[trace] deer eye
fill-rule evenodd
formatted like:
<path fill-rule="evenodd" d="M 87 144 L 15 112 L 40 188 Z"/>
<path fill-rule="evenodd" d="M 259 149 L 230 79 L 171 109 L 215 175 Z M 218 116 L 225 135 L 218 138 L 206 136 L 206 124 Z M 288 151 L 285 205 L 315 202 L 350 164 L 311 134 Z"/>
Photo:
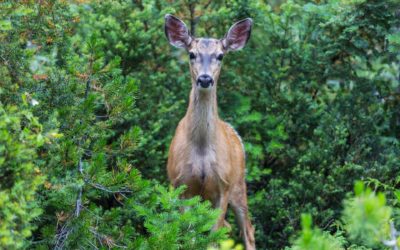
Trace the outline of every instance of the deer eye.
<path fill-rule="evenodd" d="M 192 52 L 190 52 L 189 55 L 190 60 L 192 60 L 196 58 L 196 55 Z"/>
<path fill-rule="evenodd" d="M 223 54 L 220 54 L 217 56 L 217 60 L 221 61 L 222 60 L 224 55 Z"/>

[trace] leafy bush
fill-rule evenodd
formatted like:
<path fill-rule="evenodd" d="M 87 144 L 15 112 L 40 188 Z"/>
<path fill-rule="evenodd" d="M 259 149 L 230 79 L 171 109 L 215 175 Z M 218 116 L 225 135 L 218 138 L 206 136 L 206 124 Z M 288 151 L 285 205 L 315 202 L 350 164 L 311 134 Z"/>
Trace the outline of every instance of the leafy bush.
<path fill-rule="evenodd" d="M 222 238 L 224 231 L 209 232 L 220 212 L 212 210 L 209 203 L 200 203 L 199 197 L 180 201 L 179 196 L 182 192 L 184 187 L 168 192 L 163 186 L 156 186 L 156 192 L 150 198 L 150 203 L 145 206 L 141 205 L 133 205 L 134 210 L 145 220 L 144 225 L 150 235 L 149 237 L 140 237 L 136 240 L 135 249 L 206 249 L 210 242 L 214 242 Z"/>
<path fill-rule="evenodd" d="M 371 189 L 365 187 L 363 182 L 357 182 L 355 186 L 355 197 L 347 198 L 344 202 L 344 208 L 342 218 L 343 224 L 342 231 L 339 230 L 335 236 L 330 235 L 326 232 L 322 232 L 319 228 L 311 229 L 311 216 L 307 214 L 302 215 L 302 230 L 300 235 L 291 249 L 344 249 L 342 245 L 347 245 L 347 249 L 382 249 L 388 247 L 395 249 L 399 244 L 396 233 L 398 231 L 393 227 L 392 218 L 392 209 L 398 210 L 398 207 L 391 207 L 386 204 L 385 194 L 372 192 Z"/>
<path fill-rule="evenodd" d="M 16 232 L 22 234 L 20 240 L 29 237 L 31 242 L 28 246 L 40 249 L 54 248 L 59 249 L 118 247 L 154 249 L 155 243 L 162 244 L 167 249 L 205 248 L 209 244 L 225 237 L 224 231 L 208 232 L 218 213 L 197 199 L 182 201 L 178 199 L 181 190 L 167 191 L 152 181 L 143 180 L 135 165 L 134 155 L 145 139 L 137 117 L 140 112 L 135 106 L 140 81 L 132 75 L 125 74 L 120 57 L 109 54 L 105 34 L 91 26 L 91 22 L 106 28 L 112 17 L 97 21 L 98 13 L 79 16 L 80 12 L 91 11 L 97 4 L 44 1 L 40 3 L 30 2 L 26 3 L 6 2 L 1 10 L 7 14 L 7 32 L 2 34 L 1 38 L 5 45 L 1 49 L 2 62 L 1 69 L 7 86 L 1 94 L 2 102 L 14 104 L 23 90 L 27 97 L 30 110 L 40 119 L 44 133 L 52 137 L 54 142 L 44 144 L 40 149 L 27 144 L 32 153 L 41 153 L 37 163 L 43 173 L 47 177 L 32 208 L 23 208 L 23 213 L 32 212 Z M 35 231 L 30 235 L 32 228 L 24 225 L 39 215 L 36 208 L 38 204 L 44 212 L 35 222 Z M 180 213 L 178 208 L 184 205 L 192 207 L 186 213 Z M 36 189 L 32 187 L 26 194 L 31 200 Z M 11 203 L 3 210 L 8 216 L 10 207 L 18 207 Z M 106 11 L 111 6 L 111 1 L 102 6 Z M 36 159 L 27 155 L 29 165 Z M 18 54 L 25 56 L 23 61 L 17 61 Z M 18 175 L 23 173 L 21 169 L 15 168 Z M 5 238 L 10 245 L 13 239 Z M 9 224 L 4 224 L 9 233 Z M 10 63 L 20 67 L 9 67 Z M 8 162 L 7 158 L 7 164 L 23 164 Z M 17 249 L 23 245 L 14 245 Z"/>
<path fill-rule="evenodd" d="M 372 247 L 375 247 L 381 245 L 383 240 L 390 238 L 390 229 L 389 224 L 392 214 L 391 208 L 386 205 L 386 197 L 381 193 L 376 195 L 369 189 L 364 190 L 363 183 L 359 182 L 356 185 L 355 191 L 356 197 L 345 202 L 345 207 L 343 213 L 343 219 L 345 222 L 345 228 L 353 241 L 357 242 L 361 245 Z"/>
<path fill-rule="evenodd" d="M 44 138 L 42 134 L 42 127 L 38 121 L 30 112 L 25 109 L 20 109 L 16 106 L 3 106 L 0 102 L 0 210 L 0 248 L 5 249 L 26 247 L 30 244 L 26 239 L 32 235 L 32 231 L 37 228 L 34 221 L 42 212 L 36 199 L 36 193 L 38 186 L 42 184 L 44 179 L 41 170 L 35 162 L 37 158 L 37 154 L 36 150 L 44 144 Z"/>
<path fill-rule="evenodd" d="M 337 239 L 328 233 L 320 231 L 318 228 L 314 229 L 311 227 L 312 223 L 310 215 L 302 214 L 302 227 L 301 236 L 295 241 L 295 246 L 290 249 L 297 250 L 343 250 L 342 243 Z"/>

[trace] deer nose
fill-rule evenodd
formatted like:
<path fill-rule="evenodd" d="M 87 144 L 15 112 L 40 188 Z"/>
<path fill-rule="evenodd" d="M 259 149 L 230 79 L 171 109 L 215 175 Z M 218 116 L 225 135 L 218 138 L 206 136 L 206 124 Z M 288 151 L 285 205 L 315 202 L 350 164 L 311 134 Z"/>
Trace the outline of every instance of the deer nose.
<path fill-rule="evenodd" d="M 213 85 L 213 79 L 211 78 L 212 77 L 206 74 L 202 74 L 204 75 L 200 75 L 197 80 L 197 85 L 199 85 L 203 88 L 207 88 Z"/>

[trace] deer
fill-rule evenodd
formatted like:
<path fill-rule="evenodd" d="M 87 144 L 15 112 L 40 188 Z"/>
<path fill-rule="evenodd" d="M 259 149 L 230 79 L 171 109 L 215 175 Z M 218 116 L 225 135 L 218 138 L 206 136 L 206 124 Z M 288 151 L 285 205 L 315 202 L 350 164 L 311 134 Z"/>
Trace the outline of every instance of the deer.
<path fill-rule="evenodd" d="M 241 138 L 232 126 L 219 118 L 217 102 L 217 85 L 223 59 L 228 52 L 240 50 L 245 46 L 250 37 L 253 22 L 250 17 L 234 23 L 222 39 L 206 38 L 197 38 L 192 36 L 184 22 L 171 14 L 166 14 L 165 19 L 165 32 L 167 39 L 172 46 L 186 50 L 189 56 L 189 65 L 191 77 L 191 90 L 189 98 L 189 104 L 185 115 L 179 123 L 169 148 L 167 167 L 168 178 L 174 188 L 185 184 L 186 188 L 181 197 L 185 199 L 198 195 L 204 200 L 210 201 L 213 207 L 220 209 L 221 213 L 212 230 L 216 230 L 224 226 L 231 227 L 225 219 L 228 206 L 232 207 L 245 245 L 247 250 L 255 249 L 254 229 L 249 218 L 247 200 L 247 190 L 245 180 L 245 152 Z"/>

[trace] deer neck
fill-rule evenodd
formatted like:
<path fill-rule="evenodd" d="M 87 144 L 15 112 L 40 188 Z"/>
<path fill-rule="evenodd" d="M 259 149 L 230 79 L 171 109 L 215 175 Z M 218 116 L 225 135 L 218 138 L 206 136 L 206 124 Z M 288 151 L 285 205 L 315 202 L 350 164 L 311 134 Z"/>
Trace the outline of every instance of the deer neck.
<path fill-rule="evenodd" d="M 202 152 L 209 147 L 214 143 L 216 138 L 215 136 L 216 134 L 217 122 L 219 119 L 217 106 L 216 87 L 215 85 L 211 91 L 204 92 L 200 91 L 194 86 L 193 86 L 190 94 L 190 98 L 188 110 L 186 115 L 188 120 L 188 133 L 189 139 L 193 145 Z"/>

